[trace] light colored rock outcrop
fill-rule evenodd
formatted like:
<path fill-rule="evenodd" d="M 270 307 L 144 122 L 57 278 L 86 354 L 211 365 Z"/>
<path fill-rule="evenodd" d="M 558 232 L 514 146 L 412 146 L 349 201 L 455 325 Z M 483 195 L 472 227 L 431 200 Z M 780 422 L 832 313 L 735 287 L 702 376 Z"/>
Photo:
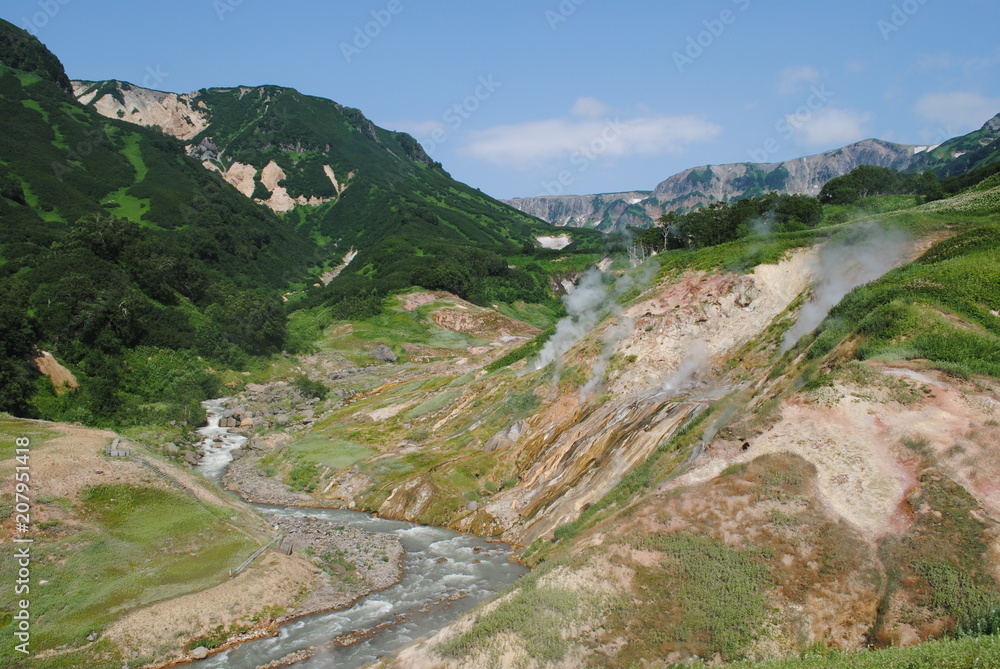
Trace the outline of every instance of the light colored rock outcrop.
<path fill-rule="evenodd" d="M 770 189 L 780 193 L 817 195 L 824 184 L 831 179 L 848 173 L 860 165 L 875 165 L 903 170 L 913 164 L 916 156 L 927 151 L 929 147 L 904 145 L 873 139 L 869 139 L 836 150 L 779 163 L 741 163 L 691 168 L 662 181 L 652 192 L 640 191 L 591 195 L 544 196 L 514 199 L 504 202 L 524 212 L 560 226 L 591 227 L 609 230 L 648 225 L 667 212 L 683 208 L 688 209 L 714 201 L 726 201 L 745 194 L 747 177 L 756 184 L 758 174 L 771 175 L 782 169 L 788 171 L 785 179 L 775 178 L 773 183 L 782 185 Z M 708 169 L 712 169 L 710 178 L 706 178 Z"/>
<path fill-rule="evenodd" d="M 73 85 L 76 96 L 83 105 L 91 104 L 102 115 L 111 118 L 118 118 L 144 126 L 158 126 L 165 132 L 184 141 L 192 139 L 208 127 L 207 110 L 202 103 L 195 101 L 195 94 L 182 94 L 168 93 L 141 88 L 122 82 L 114 82 L 117 86 L 117 95 L 107 94 L 97 97 L 102 84 L 74 81 Z"/>
<path fill-rule="evenodd" d="M 234 162 L 229 169 L 224 175 L 225 180 L 239 190 L 244 196 L 249 197 L 253 195 L 255 188 L 255 182 L 256 168 L 252 165 Z"/>
<path fill-rule="evenodd" d="M 96 82 L 74 81 L 74 93 L 82 104 L 91 106 L 103 116 L 123 120 L 144 126 L 158 126 L 165 132 L 187 143 L 202 134 L 200 143 L 189 143 L 187 149 L 189 154 L 199 160 L 206 169 L 221 173 L 223 178 L 247 197 L 252 197 L 256 189 L 256 175 L 260 167 L 235 161 L 226 168 L 228 162 L 212 137 L 203 134 L 210 126 L 209 109 L 196 93 L 179 95 L 140 87 L 124 82 Z M 291 211 L 297 206 L 320 206 L 335 199 L 316 196 L 291 196 L 285 187 L 279 185 L 287 176 L 280 166 L 273 160 L 262 169 L 260 181 L 272 194 L 267 200 L 257 199 L 258 203 L 264 204 L 279 213 Z M 350 172 L 342 183 L 330 165 L 324 165 L 324 170 L 339 197 L 345 192 L 356 173 Z M 257 89 L 243 87 L 237 90 L 241 98 Z"/>

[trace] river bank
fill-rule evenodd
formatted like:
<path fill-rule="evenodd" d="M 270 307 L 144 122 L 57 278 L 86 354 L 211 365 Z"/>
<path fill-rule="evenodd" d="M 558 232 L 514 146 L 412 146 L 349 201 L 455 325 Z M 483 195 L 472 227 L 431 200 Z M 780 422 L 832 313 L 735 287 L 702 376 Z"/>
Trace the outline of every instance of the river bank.
<path fill-rule="evenodd" d="M 442 529 L 383 519 L 350 510 L 318 507 L 316 500 L 266 476 L 254 465 L 282 439 L 283 434 L 249 436 L 219 425 L 219 416 L 227 409 L 223 400 L 206 403 L 210 424 L 200 431 L 205 439 L 205 474 L 261 511 L 276 532 L 292 542 L 292 557 L 269 552 L 233 582 L 279 558 L 310 562 L 311 578 L 307 588 L 300 587 L 294 605 L 249 629 L 238 629 L 194 665 L 200 668 L 250 669 L 285 666 L 324 667 L 335 661 L 338 667 L 359 666 L 385 656 L 413 640 L 432 634 L 462 613 L 508 587 L 527 571 L 513 561 L 510 547 Z M 190 653 L 185 660 L 197 659 Z"/>

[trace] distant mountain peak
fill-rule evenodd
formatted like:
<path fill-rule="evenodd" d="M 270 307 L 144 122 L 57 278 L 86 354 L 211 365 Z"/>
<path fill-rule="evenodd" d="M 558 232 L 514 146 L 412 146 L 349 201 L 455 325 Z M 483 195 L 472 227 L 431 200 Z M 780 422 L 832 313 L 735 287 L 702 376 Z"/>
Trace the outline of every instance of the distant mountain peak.
<path fill-rule="evenodd" d="M 903 169 L 911 164 L 916 156 L 929 147 L 904 145 L 873 138 L 818 154 L 775 163 L 759 163 L 749 162 L 693 167 L 674 175 L 658 184 L 652 193 L 634 192 L 599 195 L 525 198 L 506 201 L 525 212 L 557 225 L 577 227 L 593 227 L 605 231 L 650 225 L 659 217 L 670 211 L 686 211 L 715 202 L 725 201 L 772 192 L 817 195 L 826 182 L 864 164 Z"/>
<path fill-rule="evenodd" d="M 188 154 L 224 178 L 246 196 L 279 212 L 287 212 L 299 206 L 318 207 L 340 198 L 355 175 L 364 171 L 362 154 L 389 154 L 391 163 L 417 164 L 444 172 L 409 134 L 381 130 L 358 109 L 346 107 L 331 100 L 304 95 L 294 89 L 271 85 L 208 88 L 185 94 L 158 91 L 122 81 L 72 81 L 75 97 L 104 116 L 146 126 L 155 126 L 185 143 Z M 365 141 L 355 141 L 359 134 Z"/>
<path fill-rule="evenodd" d="M 661 216 L 670 211 L 684 212 L 708 204 L 764 194 L 770 191 L 789 194 L 817 195 L 825 183 L 862 165 L 872 165 L 900 170 L 934 170 L 941 176 L 947 176 L 1000 160 L 1000 113 L 978 131 L 935 145 L 907 145 L 871 138 L 818 154 L 775 163 L 747 162 L 693 167 L 674 175 L 658 184 L 652 193 L 631 192 L 596 195 L 547 196 L 511 199 L 505 202 L 527 213 L 559 226 L 590 227 L 606 231 L 651 225 Z"/>

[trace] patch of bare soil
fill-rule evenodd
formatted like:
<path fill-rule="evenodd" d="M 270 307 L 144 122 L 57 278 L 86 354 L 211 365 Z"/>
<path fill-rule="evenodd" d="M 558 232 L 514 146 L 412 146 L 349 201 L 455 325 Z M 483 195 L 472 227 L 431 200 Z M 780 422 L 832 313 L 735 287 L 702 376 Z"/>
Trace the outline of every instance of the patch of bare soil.
<path fill-rule="evenodd" d="M 29 421 L 42 427 L 55 431 L 58 436 L 31 449 L 31 473 L 32 487 L 36 496 L 52 497 L 79 500 L 79 493 L 86 488 L 97 485 L 120 484 L 157 487 L 172 489 L 164 480 L 148 469 L 127 458 L 109 458 L 105 453 L 105 449 L 116 437 L 116 433 L 71 425 L 50 423 L 43 421 Z M 120 445 L 124 448 L 134 448 L 124 440 Z M 221 499 L 215 498 L 211 502 L 223 504 Z M 177 471 L 179 479 L 185 473 Z"/>
<path fill-rule="evenodd" d="M 246 623 L 270 606 L 274 610 L 284 609 L 289 615 L 304 615 L 313 611 L 295 605 L 320 582 L 322 571 L 301 555 L 287 556 L 271 552 L 238 576 L 206 590 L 155 604 L 127 614 L 108 627 L 104 635 L 133 656 L 155 656 L 166 660 L 183 658 L 179 647 L 187 640 L 199 638 L 213 631 L 220 625 L 227 627 Z M 273 627 L 273 621 L 266 619 L 243 639 L 267 635 Z M 330 606 L 316 608 L 322 611 Z"/>
<path fill-rule="evenodd" d="M 824 501 L 871 538 L 903 531 L 907 522 L 905 497 L 915 483 L 913 452 L 901 446 L 904 439 L 925 443 L 947 470 L 996 518 L 1000 520 L 1000 486 L 996 482 L 1000 473 L 1000 441 L 995 424 L 998 412 L 991 407 L 996 396 L 970 384 L 963 385 L 936 372 L 909 371 L 916 394 L 925 398 L 905 404 L 888 399 L 878 386 L 877 377 L 869 386 L 838 385 L 825 401 L 812 402 L 802 393 L 783 402 L 780 408 L 781 419 L 762 435 L 751 440 L 749 450 L 743 451 L 739 442 L 714 441 L 690 471 L 669 485 L 676 486 L 693 484 L 710 479 L 732 464 L 746 462 L 765 453 L 793 453 L 811 462 L 818 469 L 819 493 Z M 898 368 L 874 366 L 886 372 L 899 372 Z"/>
<path fill-rule="evenodd" d="M 48 352 L 43 351 L 32 361 L 38 372 L 50 379 L 57 395 L 79 386 L 77 380 L 71 371 L 62 365 Z"/>
<path fill-rule="evenodd" d="M 441 300 L 450 300 L 461 301 L 456 295 L 443 291 L 436 291 L 434 292 L 418 292 L 406 294 L 401 297 L 403 308 L 408 311 L 413 311 L 422 306 Z"/>
<path fill-rule="evenodd" d="M 470 334 L 489 339 L 501 337 L 534 337 L 540 332 L 538 328 L 510 318 L 491 310 L 477 309 L 444 308 L 435 312 L 432 317 L 435 323 L 446 329 L 461 333 Z"/>
<path fill-rule="evenodd" d="M 806 249 L 792 252 L 778 264 L 757 266 L 753 274 L 743 275 L 724 273 L 686 272 L 676 282 L 663 284 L 652 290 L 647 297 L 625 310 L 624 317 L 634 323 L 634 328 L 617 346 L 616 352 L 623 356 L 635 356 L 634 361 L 608 384 L 609 392 L 634 392 L 665 381 L 682 362 L 696 356 L 715 357 L 734 350 L 762 332 L 809 286 L 816 261 L 817 250 Z"/>

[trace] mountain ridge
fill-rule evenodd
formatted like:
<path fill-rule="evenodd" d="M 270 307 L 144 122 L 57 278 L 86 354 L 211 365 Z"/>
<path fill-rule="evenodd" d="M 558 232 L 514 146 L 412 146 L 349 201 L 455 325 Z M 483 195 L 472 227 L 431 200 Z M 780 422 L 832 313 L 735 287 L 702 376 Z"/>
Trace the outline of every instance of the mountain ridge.
<path fill-rule="evenodd" d="M 378 128 L 358 110 L 277 86 L 208 89 L 181 95 L 115 82 L 78 82 L 74 91 L 58 58 L 41 43 L 8 22 L 0 21 L 0 106 L 7 124 L 0 140 L 0 309 L 9 330 L 0 344 L 0 408 L 26 415 L 108 425 L 198 422 L 198 401 L 219 392 L 215 369 L 241 368 L 250 360 L 309 345 L 288 331 L 290 313 L 317 307 L 326 319 L 373 316 L 389 293 L 418 284 L 453 290 L 480 302 L 543 302 L 551 297 L 546 270 L 537 265 L 529 272 L 512 267 L 506 258 L 537 247 L 537 236 L 553 234 L 553 228 L 448 177 L 410 136 Z M 36 348 L 51 353 L 77 376 L 81 389 L 56 397 L 30 366 Z M 163 355 L 191 372 L 184 382 L 165 390 L 148 369 Z M 595 245 L 604 243 L 599 232 L 577 235 Z M 103 109 L 79 103 L 81 93 Z"/>
<path fill-rule="evenodd" d="M 591 195 L 545 195 L 504 200 L 513 207 L 561 227 L 589 227 L 607 231 L 650 226 L 661 216 L 671 211 L 683 213 L 707 204 L 763 194 L 768 191 L 789 194 L 816 196 L 826 181 L 845 174 L 862 165 L 872 165 L 904 171 L 932 169 L 946 176 L 970 170 L 1000 159 L 1000 113 L 979 130 L 936 145 L 908 145 L 872 138 L 820 153 L 773 163 L 746 162 L 692 167 L 667 178 L 650 191 L 642 190 Z"/>
<path fill-rule="evenodd" d="M 274 85 L 207 88 L 183 94 L 152 90 L 123 81 L 74 81 L 75 98 L 104 116 L 147 126 L 156 126 L 184 143 L 186 152 L 205 168 L 217 172 L 244 195 L 282 215 L 294 212 L 311 235 L 331 251 L 326 264 L 335 267 L 352 248 L 362 252 L 356 261 L 360 267 L 371 260 L 364 251 L 405 223 L 420 220 L 423 238 L 457 238 L 460 242 L 513 248 L 534 242 L 535 233 L 546 234 L 549 225 L 451 178 L 440 163 L 434 161 L 411 135 L 379 128 L 360 111 L 325 98 L 303 94 L 295 89 Z M 593 246 L 599 238 L 583 235 Z"/>

